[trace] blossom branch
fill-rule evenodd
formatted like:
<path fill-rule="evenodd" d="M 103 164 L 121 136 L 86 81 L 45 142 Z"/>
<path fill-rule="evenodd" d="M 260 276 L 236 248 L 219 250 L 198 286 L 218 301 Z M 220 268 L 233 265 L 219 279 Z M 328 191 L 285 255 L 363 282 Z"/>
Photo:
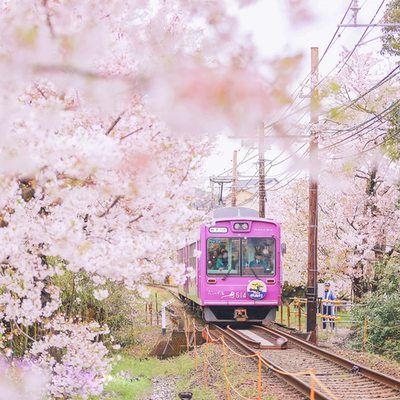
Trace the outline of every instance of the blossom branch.
<path fill-rule="evenodd" d="M 36 342 L 36 339 L 35 339 L 26 333 L 19 327 L 18 323 L 14 320 L 12 320 L 12 321 L 14 325 L 20 333 L 29 339 L 35 342 Z"/>

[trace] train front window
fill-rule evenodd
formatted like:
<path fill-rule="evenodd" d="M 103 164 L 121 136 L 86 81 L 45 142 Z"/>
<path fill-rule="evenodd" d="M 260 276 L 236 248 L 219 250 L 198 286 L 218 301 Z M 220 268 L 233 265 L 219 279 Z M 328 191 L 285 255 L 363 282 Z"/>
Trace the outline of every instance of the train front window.
<path fill-rule="evenodd" d="M 207 241 L 207 273 L 210 275 L 239 275 L 240 271 L 240 238 L 209 238 Z"/>
<path fill-rule="evenodd" d="M 275 238 L 248 238 L 242 240 L 242 264 L 243 268 L 242 275 L 248 276 L 269 275 L 275 274 Z"/>

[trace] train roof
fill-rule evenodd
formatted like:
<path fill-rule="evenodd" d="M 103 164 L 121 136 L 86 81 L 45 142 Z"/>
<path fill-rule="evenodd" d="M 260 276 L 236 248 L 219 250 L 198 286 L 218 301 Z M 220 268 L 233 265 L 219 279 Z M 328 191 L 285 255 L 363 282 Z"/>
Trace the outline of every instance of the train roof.
<path fill-rule="evenodd" d="M 241 207 L 227 207 L 225 208 L 219 208 L 214 210 L 213 215 L 213 221 L 217 221 L 237 219 L 259 220 L 272 222 L 275 223 L 279 223 L 275 220 L 270 218 L 260 218 L 257 210 Z"/>

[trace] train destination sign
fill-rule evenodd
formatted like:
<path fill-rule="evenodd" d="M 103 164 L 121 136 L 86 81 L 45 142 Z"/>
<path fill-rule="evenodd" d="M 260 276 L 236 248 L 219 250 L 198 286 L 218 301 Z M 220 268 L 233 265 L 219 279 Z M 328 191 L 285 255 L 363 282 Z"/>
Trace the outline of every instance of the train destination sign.
<path fill-rule="evenodd" d="M 228 228 L 226 227 L 210 227 L 209 230 L 210 233 L 226 233 L 228 232 Z"/>

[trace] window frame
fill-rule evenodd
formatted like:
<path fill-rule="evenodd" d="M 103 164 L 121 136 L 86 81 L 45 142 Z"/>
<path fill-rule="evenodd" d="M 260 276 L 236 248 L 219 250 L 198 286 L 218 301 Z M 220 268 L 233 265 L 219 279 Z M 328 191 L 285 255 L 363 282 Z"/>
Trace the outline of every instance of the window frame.
<path fill-rule="evenodd" d="M 276 257 L 277 253 L 276 238 L 273 236 L 269 237 L 251 237 L 241 238 L 241 258 L 240 256 L 241 262 L 240 268 L 241 270 L 241 276 L 246 277 L 254 276 L 255 274 L 252 272 L 248 273 L 244 273 L 244 269 L 246 268 L 244 264 L 243 253 L 243 241 L 246 240 L 256 239 L 265 240 L 272 240 L 273 250 L 273 259 L 271 256 L 271 262 L 273 262 L 273 269 L 271 273 L 264 272 L 260 274 L 258 273 L 256 274 L 261 276 L 272 277 L 276 275 Z"/>
<path fill-rule="evenodd" d="M 235 277 L 241 276 L 241 238 L 237 237 L 208 237 L 206 243 L 206 275 L 211 277 L 218 276 L 237 276 Z M 238 273 L 230 273 L 230 271 L 236 271 L 236 269 L 229 269 L 222 271 L 215 270 L 215 272 L 213 272 L 209 273 L 209 249 L 208 244 L 210 239 L 217 239 L 234 240 L 238 242 L 239 246 L 239 268 L 237 269 Z"/>

